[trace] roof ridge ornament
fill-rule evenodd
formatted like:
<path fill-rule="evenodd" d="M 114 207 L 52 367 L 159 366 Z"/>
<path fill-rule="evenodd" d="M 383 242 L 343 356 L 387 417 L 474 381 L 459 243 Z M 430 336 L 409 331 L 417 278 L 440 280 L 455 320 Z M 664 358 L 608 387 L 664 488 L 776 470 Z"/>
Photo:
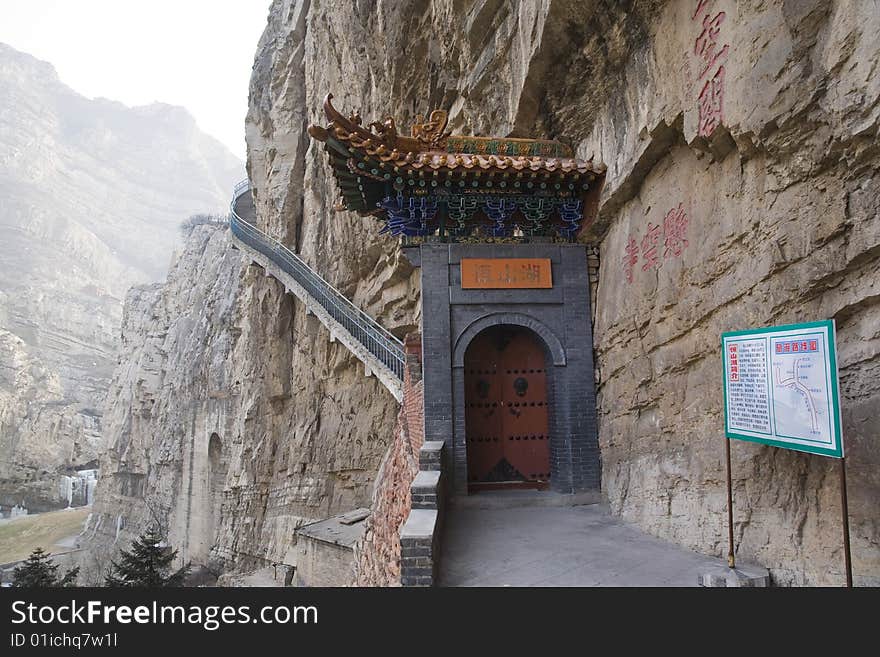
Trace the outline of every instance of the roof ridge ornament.
<path fill-rule="evenodd" d="M 436 109 L 430 113 L 428 121 L 426 122 L 422 114 L 417 115 L 415 124 L 411 128 L 411 136 L 428 145 L 437 150 L 445 150 L 448 138 L 452 132 L 444 132 L 448 122 L 448 115 L 446 111 L 441 109 Z"/>
<path fill-rule="evenodd" d="M 371 128 L 375 127 L 376 133 L 381 136 L 385 140 L 396 140 L 398 135 L 394 118 L 390 115 L 385 118 L 383 122 L 374 121 L 369 124 Z"/>
<path fill-rule="evenodd" d="M 374 121 L 364 127 L 360 111 L 353 111 L 347 118 L 332 105 L 333 94 L 328 93 L 324 100 L 323 107 L 330 124 L 325 131 L 319 126 L 309 126 L 308 131 L 311 136 L 321 141 L 326 141 L 327 137 L 337 135 L 342 141 L 350 141 L 357 145 L 369 140 L 372 145 L 383 145 L 389 151 L 396 149 L 403 152 L 419 152 L 433 150 L 445 150 L 450 133 L 444 131 L 448 122 L 448 112 L 438 108 L 431 112 L 427 120 L 420 114 L 416 116 L 416 121 L 411 128 L 411 136 L 399 135 L 394 117 L 388 115 L 381 121 Z"/>

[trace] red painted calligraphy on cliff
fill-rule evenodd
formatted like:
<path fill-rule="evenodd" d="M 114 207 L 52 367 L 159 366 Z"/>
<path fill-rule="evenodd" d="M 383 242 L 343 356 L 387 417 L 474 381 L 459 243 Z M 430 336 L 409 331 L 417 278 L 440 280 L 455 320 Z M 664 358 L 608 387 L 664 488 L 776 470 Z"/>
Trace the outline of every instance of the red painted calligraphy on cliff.
<path fill-rule="evenodd" d="M 723 120 L 724 76 L 725 70 L 722 66 L 712 79 L 705 82 L 698 98 L 699 110 L 698 134 L 702 136 L 709 136 Z"/>
<path fill-rule="evenodd" d="M 660 236 L 660 226 L 649 222 L 646 232 L 641 242 L 641 254 L 644 261 L 642 265 L 642 270 L 645 271 L 652 268 L 656 268 L 658 264 L 657 244 Z"/>
<path fill-rule="evenodd" d="M 724 90 L 725 66 L 730 50 L 729 44 L 722 44 L 721 33 L 727 14 L 722 11 L 715 12 L 712 8 L 713 0 L 698 0 L 692 21 L 700 21 L 701 29 L 695 40 L 692 52 L 698 61 L 697 83 L 700 90 L 697 100 L 698 104 L 698 135 L 703 136 L 710 136 L 717 126 L 724 122 Z"/>
<path fill-rule="evenodd" d="M 636 265 L 642 260 L 641 271 L 647 271 L 651 269 L 659 269 L 665 260 L 680 257 L 689 244 L 688 237 L 688 229 L 689 219 L 682 203 L 672 208 L 664 215 L 661 225 L 649 221 L 644 233 L 640 239 L 637 234 L 628 238 L 624 251 L 623 264 L 626 283 L 633 284 L 635 277 Z M 661 237 L 663 246 L 662 257 L 660 253 Z"/>
<path fill-rule="evenodd" d="M 677 207 L 670 210 L 664 218 L 663 226 L 664 238 L 664 259 L 681 256 L 683 251 L 688 245 L 687 233 L 688 221 L 688 217 L 680 203 Z"/>
<path fill-rule="evenodd" d="M 704 77 L 708 71 L 717 65 L 723 64 L 726 59 L 730 47 L 726 44 L 719 47 L 719 35 L 721 26 L 726 16 L 725 12 L 719 12 L 713 18 L 710 14 L 706 14 L 703 20 L 703 29 L 695 41 L 693 53 L 702 61 L 698 80 Z"/>
<path fill-rule="evenodd" d="M 630 238 L 625 248 L 624 265 L 625 278 L 628 284 L 632 284 L 634 277 L 634 267 L 638 260 L 638 254 L 639 250 L 637 240 L 634 238 Z"/>

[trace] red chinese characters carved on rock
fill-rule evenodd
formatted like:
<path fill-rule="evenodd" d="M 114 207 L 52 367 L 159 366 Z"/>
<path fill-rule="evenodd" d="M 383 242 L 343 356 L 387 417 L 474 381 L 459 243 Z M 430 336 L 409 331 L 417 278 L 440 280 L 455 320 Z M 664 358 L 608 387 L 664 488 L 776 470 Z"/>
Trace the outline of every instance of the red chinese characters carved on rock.
<path fill-rule="evenodd" d="M 683 208 L 681 202 L 677 208 L 670 209 L 664 218 L 663 228 L 664 234 L 664 259 L 672 255 L 678 258 L 682 253 L 683 249 L 688 246 L 687 234 L 688 218 Z"/>
<path fill-rule="evenodd" d="M 664 217 L 662 225 L 649 222 L 645 234 L 640 241 L 635 237 L 630 237 L 627 242 L 623 261 L 625 277 L 628 284 L 632 284 L 634 280 L 634 270 L 641 254 L 643 262 L 641 267 L 642 271 L 660 267 L 661 261 L 658 252 L 660 236 L 663 236 L 663 261 L 672 257 L 680 257 L 688 244 L 687 231 L 689 220 L 681 202 L 677 207 L 670 209 Z"/>
<path fill-rule="evenodd" d="M 642 265 L 642 270 L 646 271 L 651 268 L 656 268 L 658 265 L 657 244 L 660 236 L 661 225 L 655 225 L 649 222 L 646 234 L 643 237 L 641 243 L 641 253 L 644 261 Z"/>
<path fill-rule="evenodd" d="M 699 95 L 699 114 L 698 135 L 703 136 L 709 136 L 723 121 L 724 76 L 725 70 L 722 65 L 711 80 L 706 81 Z"/>
<path fill-rule="evenodd" d="M 722 63 L 726 60 L 729 49 L 727 44 L 718 49 L 718 40 L 720 28 L 726 16 L 725 12 L 720 12 L 713 17 L 707 13 L 703 20 L 703 30 L 694 42 L 694 53 L 701 61 L 702 65 L 698 79 L 702 79 L 710 69 L 717 64 Z"/>
<path fill-rule="evenodd" d="M 697 0 L 697 4 L 696 9 L 694 13 L 691 18 L 694 20 L 704 11 L 711 0 Z"/>
<path fill-rule="evenodd" d="M 638 256 L 639 250 L 637 240 L 634 238 L 630 238 L 625 249 L 624 266 L 626 280 L 629 285 L 633 282 L 633 272 L 635 264 L 638 262 Z"/>
<path fill-rule="evenodd" d="M 702 30 L 695 40 L 693 54 L 700 60 L 698 82 L 702 84 L 698 98 L 698 135 L 709 136 L 724 119 L 724 93 L 725 65 L 730 49 L 728 44 L 719 45 L 721 28 L 727 14 L 722 11 L 713 14 L 710 10 L 711 0 L 699 0 L 691 20 L 697 20 L 701 18 Z"/>

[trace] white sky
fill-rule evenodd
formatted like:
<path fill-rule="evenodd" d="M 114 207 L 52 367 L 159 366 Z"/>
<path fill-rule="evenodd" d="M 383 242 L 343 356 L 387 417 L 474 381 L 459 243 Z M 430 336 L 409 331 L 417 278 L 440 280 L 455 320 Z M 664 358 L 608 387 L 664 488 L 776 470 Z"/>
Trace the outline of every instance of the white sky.
<path fill-rule="evenodd" d="M 87 97 L 104 97 L 133 106 L 159 101 L 183 106 L 193 114 L 201 129 L 224 143 L 236 155 L 245 159 L 244 122 L 247 109 L 248 85 L 256 47 L 265 25 L 271 0 L 0 0 L 0 41 L 54 65 L 64 83 Z"/>

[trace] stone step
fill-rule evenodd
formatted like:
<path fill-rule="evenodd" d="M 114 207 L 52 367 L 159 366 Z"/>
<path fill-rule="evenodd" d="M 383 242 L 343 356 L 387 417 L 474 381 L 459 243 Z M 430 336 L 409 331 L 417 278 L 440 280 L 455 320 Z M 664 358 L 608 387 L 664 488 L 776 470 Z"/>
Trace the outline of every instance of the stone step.
<path fill-rule="evenodd" d="M 413 509 L 437 509 L 439 493 L 441 471 L 437 470 L 421 470 L 416 476 L 411 485 L 411 500 Z"/>
<path fill-rule="evenodd" d="M 430 509 L 412 509 L 400 532 L 401 552 L 401 585 L 406 586 L 432 586 L 436 575 L 436 553 L 435 532 L 438 520 L 438 511 Z"/>
<path fill-rule="evenodd" d="M 365 376 L 376 376 L 383 385 L 388 389 L 398 402 L 403 402 L 403 388 L 401 379 L 367 347 L 368 342 L 363 342 L 346 328 L 314 297 L 292 276 L 267 256 L 239 240 L 233 235 L 233 241 L 237 241 L 239 247 L 254 263 L 263 268 L 265 276 L 274 278 L 284 285 L 286 292 L 298 298 L 305 306 L 328 330 L 331 342 L 338 341 L 363 363 Z"/>
<path fill-rule="evenodd" d="M 419 469 L 423 471 L 440 471 L 442 464 L 442 452 L 444 445 L 444 441 L 426 441 L 419 450 Z"/>

